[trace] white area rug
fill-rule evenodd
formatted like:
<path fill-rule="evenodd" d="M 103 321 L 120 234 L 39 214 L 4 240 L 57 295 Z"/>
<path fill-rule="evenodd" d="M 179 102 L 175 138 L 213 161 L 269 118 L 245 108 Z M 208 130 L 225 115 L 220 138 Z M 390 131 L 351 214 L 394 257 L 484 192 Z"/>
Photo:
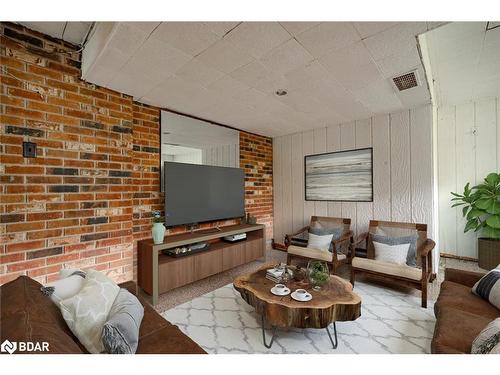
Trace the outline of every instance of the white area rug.
<path fill-rule="evenodd" d="M 312 353 L 342 354 L 351 353 L 429 353 L 435 321 L 433 313 L 433 304 L 430 300 L 428 309 L 420 308 L 420 298 L 360 282 L 356 282 L 354 290 L 362 299 L 362 316 L 353 322 L 337 322 L 338 346 L 336 350 L 332 347 L 325 329 L 300 329 L 278 330 L 276 338 L 271 349 L 264 348 L 259 317 L 230 284 L 167 311 L 162 315 L 172 323 L 178 325 L 182 331 L 210 353 Z M 268 328 L 266 334 L 268 342 L 271 332 Z M 330 330 L 333 336 L 333 326 Z"/>

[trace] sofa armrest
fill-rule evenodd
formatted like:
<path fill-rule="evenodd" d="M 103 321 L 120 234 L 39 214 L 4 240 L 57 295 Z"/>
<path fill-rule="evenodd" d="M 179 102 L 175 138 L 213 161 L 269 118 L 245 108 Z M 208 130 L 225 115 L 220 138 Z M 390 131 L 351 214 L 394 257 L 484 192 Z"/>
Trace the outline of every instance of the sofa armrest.
<path fill-rule="evenodd" d="M 472 288 L 476 282 L 484 276 L 484 273 L 473 272 L 469 271 L 461 270 L 450 268 L 445 268 L 445 280 L 457 283 L 462 285 L 467 286 Z"/>

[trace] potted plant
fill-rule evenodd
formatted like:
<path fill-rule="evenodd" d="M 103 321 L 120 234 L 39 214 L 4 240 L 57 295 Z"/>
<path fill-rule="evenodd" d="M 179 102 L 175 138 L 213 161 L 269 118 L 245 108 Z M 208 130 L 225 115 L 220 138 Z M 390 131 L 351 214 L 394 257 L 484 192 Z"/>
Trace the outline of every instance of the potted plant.
<path fill-rule="evenodd" d="M 451 193 L 454 197 L 451 201 L 455 202 L 452 207 L 462 206 L 462 213 L 467 221 L 464 232 L 472 230 L 479 233 L 481 237 L 478 238 L 478 259 L 480 267 L 486 269 L 494 269 L 500 262 L 500 173 L 490 173 L 481 184 L 471 188 L 469 182 L 465 185 L 463 194 Z"/>
<path fill-rule="evenodd" d="M 159 244 L 163 243 L 166 228 L 163 224 L 163 220 L 162 220 L 160 211 L 156 210 L 155 209 L 152 213 L 153 219 L 152 236 L 154 244 Z"/>

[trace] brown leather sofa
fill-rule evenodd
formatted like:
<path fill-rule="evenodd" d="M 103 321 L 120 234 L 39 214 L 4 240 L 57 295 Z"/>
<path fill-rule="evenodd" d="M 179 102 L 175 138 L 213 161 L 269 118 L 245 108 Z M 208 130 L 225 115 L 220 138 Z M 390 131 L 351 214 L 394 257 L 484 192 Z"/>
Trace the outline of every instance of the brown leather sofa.
<path fill-rule="evenodd" d="M 495 307 L 488 302 L 472 293 L 471 289 L 474 285 L 484 274 L 448 268 L 445 271 L 445 280 L 441 285 L 439 296 L 434 306 L 434 310 L 436 318 L 436 322 L 433 339 L 431 345 L 431 352 L 443 354 L 463 354 L 471 352 L 471 346 L 473 341 L 476 337 L 486 326 L 490 322 L 500 316 L 500 310 Z"/>
<path fill-rule="evenodd" d="M 82 354 L 87 352 L 68 328 L 57 306 L 47 297 L 42 294 L 40 290 L 41 284 L 26 276 L 21 276 L 15 280 L 1 286 L 0 290 L 1 300 L 0 308 L 1 312 L 0 321 L 0 343 L 7 339 L 13 342 L 49 342 L 49 349 L 48 354 Z M 149 305 L 145 301 L 138 297 L 144 307 L 144 315 L 139 334 L 138 354 L 206 354 L 204 350 L 188 337 L 181 332 L 178 327 L 171 324 L 162 317 Z M 127 289 L 132 293 L 136 294 L 136 283 L 127 281 L 119 286 Z"/>

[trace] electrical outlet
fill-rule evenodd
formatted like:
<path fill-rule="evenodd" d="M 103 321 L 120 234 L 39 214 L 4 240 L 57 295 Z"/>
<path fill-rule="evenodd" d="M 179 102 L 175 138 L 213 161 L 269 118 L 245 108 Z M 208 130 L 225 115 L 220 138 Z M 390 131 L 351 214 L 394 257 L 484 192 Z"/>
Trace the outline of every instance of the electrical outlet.
<path fill-rule="evenodd" d="M 36 152 L 37 154 L 36 147 L 36 143 L 28 142 L 23 142 L 23 156 L 29 158 L 36 158 Z"/>

